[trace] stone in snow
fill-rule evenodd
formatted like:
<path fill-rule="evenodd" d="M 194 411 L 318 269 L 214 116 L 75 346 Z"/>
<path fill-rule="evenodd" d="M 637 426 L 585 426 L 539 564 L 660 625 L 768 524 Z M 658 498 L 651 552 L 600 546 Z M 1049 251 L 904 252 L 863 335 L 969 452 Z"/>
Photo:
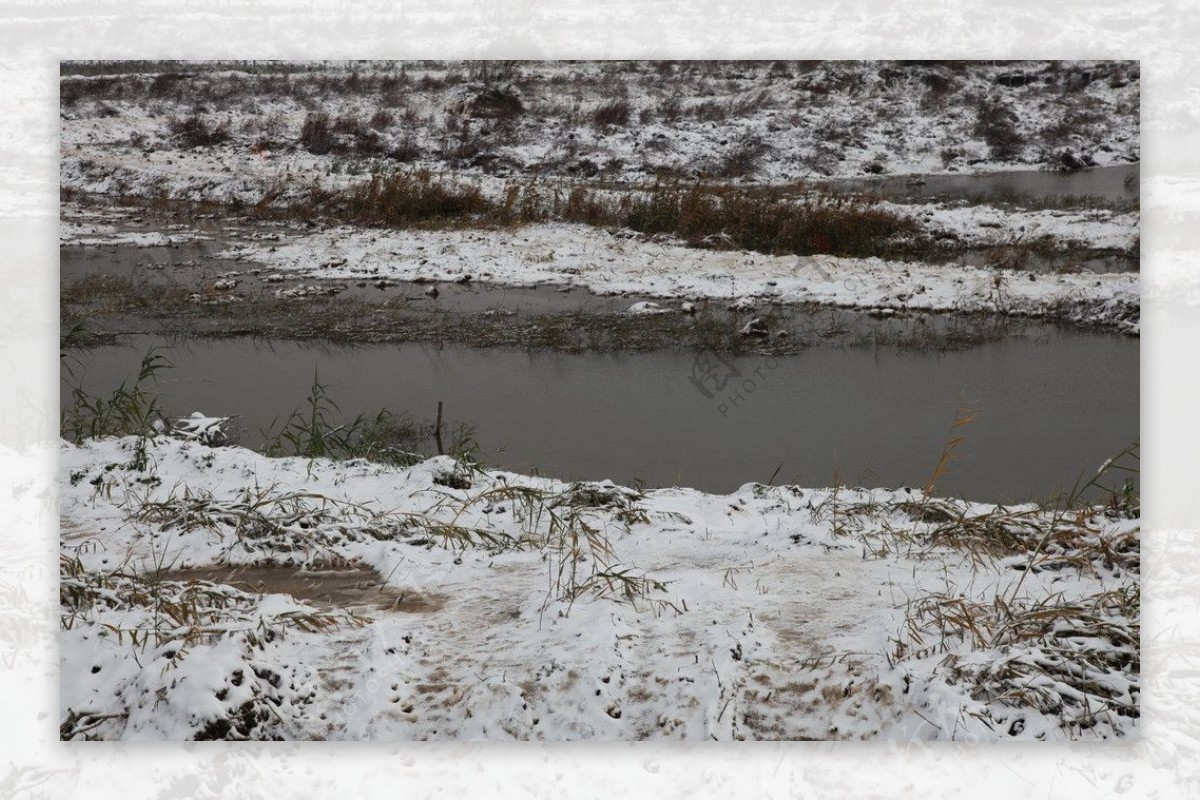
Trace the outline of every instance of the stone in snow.
<path fill-rule="evenodd" d="M 627 311 L 631 314 L 649 314 L 668 313 L 670 310 L 661 307 L 658 303 L 649 301 L 642 301 L 631 305 Z"/>
<path fill-rule="evenodd" d="M 764 338 L 768 337 L 770 332 L 766 323 L 760 318 L 756 317 L 748 322 L 740 331 L 743 336 L 747 336 Z"/>

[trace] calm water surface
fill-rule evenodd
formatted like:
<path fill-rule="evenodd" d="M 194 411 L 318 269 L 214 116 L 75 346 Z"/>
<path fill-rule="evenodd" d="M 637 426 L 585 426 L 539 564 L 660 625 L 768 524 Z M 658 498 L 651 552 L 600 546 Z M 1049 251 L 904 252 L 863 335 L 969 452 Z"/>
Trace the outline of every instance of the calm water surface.
<path fill-rule="evenodd" d="M 347 417 L 387 408 L 430 421 L 440 399 L 450 419 L 471 422 L 491 465 L 571 479 L 604 479 L 728 492 L 749 481 L 768 481 L 779 466 L 777 481 L 820 487 L 836 482 L 874 486 L 922 486 L 935 465 L 961 406 L 976 412 L 940 492 L 993 502 L 1044 498 L 1071 485 L 1139 437 L 1139 340 L 1115 335 L 1055 332 L 1006 340 L 950 354 L 902 352 L 893 349 L 815 348 L 798 356 L 737 358 L 714 363 L 706 381 L 692 354 L 564 354 L 412 344 L 333 348 L 294 343 L 257 344 L 248 340 L 203 340 L 174 345 L 150 335 L 87 353 L 81 379 L 90 391 L 108 391 L 135 372 L 144 352 L 158 344 L 175 366 L 160 378 L 161 401 L 168 412 L 237 415 L 244 445 L 261 445 L 260 430 L 281 422 L 303 402 L 316 375 Z"/>

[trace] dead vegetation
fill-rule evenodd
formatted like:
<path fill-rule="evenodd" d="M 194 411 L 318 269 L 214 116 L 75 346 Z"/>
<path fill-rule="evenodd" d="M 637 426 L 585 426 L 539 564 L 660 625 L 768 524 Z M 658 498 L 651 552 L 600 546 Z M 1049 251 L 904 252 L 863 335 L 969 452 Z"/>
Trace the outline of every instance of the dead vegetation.
<path fill-rule="evenodd" d="M 1140 506 L 1131 476 L 1137 473 L 1138 450 L 1135 444 L 1104 464 L 1093 478 L 1051 506 L 985 507 L 949 499 L 932 500 L 929 495 L 888 506 L 873 502 L 831 502 L 815 513 L 830 517 L 838 536 L 858 538 L 865 559 L 885 559 L 900 554 L 919 559 L 957 553 L 977 567 L 1013 576 L 986 592 L 948 582 L 944 587 L 917 593 L 904 604 L 904 620 L 887 660 L 897 667 L 913 661 L 934 661 L 949 684 L 961 686 L 980 706 L 970 713 L 999 736 L 1015 737 L 1027 726 L 1029 710 L 1045 715 L 1072 738 L 1094 728 L 1107 738 L 1127 728 L 1119 719 L 1139 718 Z M 1083 594 L 1071 590 L 1070 576 L 1102 581 L 1104 589 Z M 933 475 L 940 474 L 961 435 L 954 433 Z M 902 512 L 913 525 L 897 525 L 894 512 Z"/>
<path fill-rule="evenodd" d="M 914 98 L 925 114 L 942 114 L 955 105 L 976 111 L 937 146 L 948 153 L 972 136 L 983 141 L 992 160 L 1060 166 L 1058 149 L 1084 141 L 1088 150 L 1113 147 L 1114 121 L 1137 114 L 1137 65 L 1130 62 L 989 64 L 966 62 L 623 62 L 591 63 L 410 61 L 344 65 L 255 62 L 67 62 L 62 66 L 61 103 L 65 115 L 115 115 L 131 104 L 169 110 L 169 119 L 188 120 L 188 130 L 140 131 L 139 142 L 153 147 L 234 147 L 269 142 L 273 149 L 361 159 L 414 160 L 495 174 L 545 175 L 587 162 L 606 172 L 697 178 L 755 178 L 757 161 L 775 157 L 758 148 L 738 146 L 743 139 L 778 142 L 778 134 L 811 128 L 822 112 L 851 104 L 854 114 L 836 113 L 819 126 L 819 144 L 829 152 L 805 154 L 787 146 L 780 153 L 806 162 L 815 175 L 826 173 L 863 145 L 862 132 L 902 133 L 903 108 Z M 604 141 L 658 123 L 707 137 L 722 129 L 706 152 L 725 154 L 710 159 L 680 158 L 679 140 L 659 132 L 619 155 Z M 1050 102 L 1067 110 L 1038 131 L 1022 129 L 1012 109 Z M 529 164 L 513 150 L 542 142 L 551 132 L 560 145 Z M 244 116 L 245 127 L 228 128 L 211 121 L 213 108 Z M 1116 108 L 1089 89 L 1098 85 L 1124 94 Z M 303 120 L 280 127 L 280 109 L 307 113 Z M 961 153 L 947 162 L 966 163 Z"/>

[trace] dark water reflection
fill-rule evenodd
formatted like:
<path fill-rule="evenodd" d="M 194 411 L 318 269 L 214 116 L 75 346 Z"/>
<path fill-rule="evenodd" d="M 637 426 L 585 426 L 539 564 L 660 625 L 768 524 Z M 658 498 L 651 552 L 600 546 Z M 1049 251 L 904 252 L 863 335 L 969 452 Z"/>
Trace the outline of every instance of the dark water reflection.
<path fill-rule="evenodd" d="M 1139 340 L 1113 335 L 1056 332 L 1035 338 L 1013 337 L 960 352 L 939 354 L 880 349 L 814 348 L 794 357 L 738 357 L 716 367 L 727 383 L 708 397 L 690 380 L 697 375 L 693 355 L 663 352 L 621 355 L 533 353 L 512 349 L 407 344 L 333 348 L 290 343 L 256 344 L 248 340 L 193 341 L 165 347 L 175 367 L 160 378 L 162 404 L 171 412 L 237 415 L 246 446 L 261 444 L 258 431 L 284 419 L 303 402 L 316 374 L 347 417 L 387 408 L 430 420 L 440 399 L 450 418 L 472 423 L 490 464 L 564 478 L 686 486 L 726 493 L 749 481 L 767 481 L 781 464 L 776 481 L 823 487 L 837 481 L 870 486 L 923 485 L 937 461 L 961 405 L 978 413 L 939 492 L 980 500 L 1012 501 L 1046 497 L 1071 485 L 1139 437 Z M 133 373 L 146 349 L 164 340 L 148 337 L 86 353 L 82 379 L 91 391 L 108 391 Z"/>

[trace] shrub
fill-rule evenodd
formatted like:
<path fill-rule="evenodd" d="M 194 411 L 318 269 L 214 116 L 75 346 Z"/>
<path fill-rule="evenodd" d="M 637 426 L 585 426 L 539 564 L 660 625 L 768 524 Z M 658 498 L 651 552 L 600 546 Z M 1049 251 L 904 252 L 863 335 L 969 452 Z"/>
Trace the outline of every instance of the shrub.
<path fill-rule="evenodd" d="M 921 74 L 921 80 L 925 87 L 925 92 L 921 100 L 921 107 L 924 112 L 939 111 L 943 109 L 948 98 L 960 89 L 960 84 L 954 77 L 939 71 L 930 70 Z"/>
<path fill-rule="evenodd" d="M 566 221 L 598 224 L 599 220 L 646 234 L 671 234 L 698 246 L 716 234 L 733 246 L 764 253 L 805 255 L 823 253 L 850 256 L 883 256 L 894 250 L 893 238 L 915 235 L 918 229 L 912 221 L 866 203 L 816 195 L 798 201 L 760 192 L 698 186 L 664 185 L 646 193 L 631 194 L 618 201 L 603 201 L 575 192 L 554 210 Z"/>
<path fill-rule="evenodd" d="M 319 112 L 308 114 L 302 126 L 299 142 L 311 153 L 315 155 L 322 155 L 330 153 L 334 147 L 334 139 L 332 126 L 328 114 Z"/>
<path fill-rule="evenodd" d="M 394 115 L 389 111 L 385 109 L 378 109 L 372 116 L 369 121 L 369 126 L 374 129 L 381 130 L 388 128 L 394 123 Z"/>
<path fill-rule="evenodd" d="M 403 225 L 437 222 L 466 222 L 494 211 L 494 207 L 476 186 L 438 183 L 427 171 L 382 173 L 374 175 L 369 182 L 352 188 L 340 206 L 344 214 L 354 221 L 368 224 Z"/>
<path fill-rule="evenodd" d="M 592 114 L 592 123 L 596 128 L 617 127 L 623 127 L 629 124 L 631 106 L 627 100 L 618 98 L 610 101 L 599 106 Z"/>
<path fill-rule="evenodd" d="M 770 151 L 770 147 L 764 143 L 760 137 L 752 136 L 743 140 L 728 151 L 721 159 L 716 170 L 717 175 L 724 178 L 742 177 L 752 173 L 756 170 L 762 157 Z"/>
<path fill-rule="evenodd" d="M 466 111 L 472 117 L 486 119 L 510 119 L 520 115 L 524 112 L 524 106 L 515 91 L 511 88 L 489 87 L 478 92 L 466 105 Z"/>
<path fill-rule="evenodd" d="M 1016 128 L 1016 115 L 998 99 L 982 99 L 977 106 L 977 116 L 974 133 L 985 141 L 993 158 L 1001 160 L 1013 160 L 1019 155 L 1025 143 L 1024 138 Z"/>
<path fill-rule="evenodd" d="M 181 145 L 188 148 L 197 147 L 209 147 L 223 143 L 229 140 L 230 136 L 228 123 L 224 122 L 219 124 L 209 125 L 198 115 L 194 114 L 185 118 L 174 118 L 169 121 L 168 126 L 172 135 L 176 137 Z"/>

